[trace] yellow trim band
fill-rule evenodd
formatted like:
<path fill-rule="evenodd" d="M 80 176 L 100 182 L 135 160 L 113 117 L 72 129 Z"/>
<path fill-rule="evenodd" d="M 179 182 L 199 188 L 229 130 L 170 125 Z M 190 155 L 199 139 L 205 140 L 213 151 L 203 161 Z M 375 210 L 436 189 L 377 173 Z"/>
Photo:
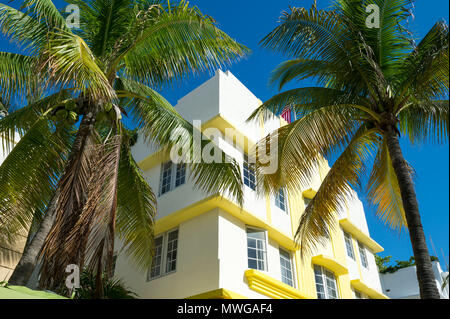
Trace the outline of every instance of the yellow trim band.
<path fill-rule="evenodd" d="M 372 288 L 368 286 L 359 279 L 355 279 L 350 281 L 352 288 L 353 286 L 356 290 L 360 291 L 365 294 L 372 298 L 377 299 L 390 299 L 389 297 Z"/>
<path fill-rule="evenodd" d="M 242 221 L 248 225 L 264 229 L 268 231 L 268 236 L 285 248 L 294 251 L 299 249 L 294 240 L 288 235 L 275 228 L 263 220 L 252 214 L 244 209 L 242 209 L 235 203 L 225 198 L 217 194 L 190 205 L 169 215 L 157 220 L 155 224 L 155 235 L 163 233 L 179 225 L 183 222 L 191 219 L 216 208 L 219 208 Z"/>
<path fill-rule="evenodd" d="M 347 218 L 344 218 L 339 221 L 340 226 L 372 251 L 372 253 L 378 253 L 384 251 L 384 248 L 366 234 L 362 231 L 354 224 Z"/>
<path fill-rule="evenodd" d="M 222 289 L 218 289 L 199 294 L 190 297 L 184 298 L 187 299 L 248 299 L 248 298 L 244 296 L 226 289 L 220 288 Z"/>
<path fill-rule="evenodd" d="M 298 290 L 255 269 L 250 269 L 244 272 L 250 289 L 254 290 L 269 297 L 276 299 L 313 299 L 303 294 Z"/>
<path fill-rule="evenodd" d="M 344 275 L 348 274 L 348 270 L 347 267 L 331 257 L 324 255 L 318 255 L 313 257 L 312 258 L 311 260 L 313 264 L 314 264 L 322 266 L 331 270 L 338 276 Z"/>

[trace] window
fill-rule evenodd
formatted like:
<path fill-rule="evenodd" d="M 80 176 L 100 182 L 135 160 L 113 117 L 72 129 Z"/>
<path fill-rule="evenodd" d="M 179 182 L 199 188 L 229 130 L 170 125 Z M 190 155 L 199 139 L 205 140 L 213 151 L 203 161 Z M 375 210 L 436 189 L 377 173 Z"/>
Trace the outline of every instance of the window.
<path fill-rule="evenodd" d="M 254 164 L 250 164 L 248 161 L 248 157 L 245 153 L 244 156 L 243 172 L 244 178 L 244 184 L 250 188 L 250 189 L 255 190 L 256 188 L 256 178 L 255 173 Z"/>
<path fill-rule="evenodd" d="M 279 208 L 284 211 L 286 211 L 286 198 L 284 192 L 285 191 L 281 188 L 280 188 L 275 197 L 275 205 Z"/>
<path fill-rule="evenodd" d="M 263 271 L 267 271 L 267 255 L 266 240 L 265 231 L 255 229 L 247 228 L 247 236 L 248 258 L 248 267 L 252 269 L 262 270 Z"/>
<path fill-rule="evenodd" d="M 178 234 L 178 230 L 176 230 L 168 234 L 167 252 L 166 267 L 166 273 L 172 272 L 176 270 L 177 252 Z"/>
<path fill-rule="evenodd" d="M 293 269 L 291 259 L 291 254 L 287 251 L 283 249 L 280 248 L 279 251 L 280 256 L 281 276 L 282 282 L 295 288 L 294 284 L 293 275 Z"/>
<path fill-rule="evenodd" d="M 176 166 L 176 174 L 175 187 L 177 187 L 184 184 L 185 183 L 186 171 L 186 164 L 182 163 L 177 165 Z"/>
<path fill-rule="evenodd" d="M 178 230 L 174 230 L 160 236 L 155 239 L 154 253 L 153 262 L 147 276 L 147 281 L 151 280 L 172 272 L 176 271 L 177 256 L 178 240 Z"/>
<path fill-rule="evenodd" d="M 314 268 L 316 286 L 317 294 L 318 299 L 338 299 L 337 285 L 335 277 L 333 273 L 325 268 L 320 266 L 315 265 Z"/>
<path fill-rule="evenodd" d="M 162 260 L 163 240 L 163 236 L 161 236 L 155 239 L 154 255 L 153 258 L 152 266 L 148 275 L 148 280 L 158 277 L 161 275 L 162 265 Z"/>
<path fill-rule="evenodd" d="M 178 164 L 175 164 L 170 161 L 161 165 L 161 169 L 160 190 L 160 196 L 174 189 L 179 186 L 183 185 L 185 183 L 186 175 L 186 164 L 182 163 Z"/>
<path fill-rule="evenodd" d="M 368 262 L 366 252 L 364 245 L 362 245 L 359 241 L 358 243 L 359 251 L 361 260 L 361 264 L 367 269 L 368 269 Z"/>
<path fill-rule="evenodd" d="M 347 252 L 347 255 L 354 260 L 355 260 L 355 256 L 353 248 L 352 239 L 351 235 L 346 232 L 344 232 L 345 243 Z"/>

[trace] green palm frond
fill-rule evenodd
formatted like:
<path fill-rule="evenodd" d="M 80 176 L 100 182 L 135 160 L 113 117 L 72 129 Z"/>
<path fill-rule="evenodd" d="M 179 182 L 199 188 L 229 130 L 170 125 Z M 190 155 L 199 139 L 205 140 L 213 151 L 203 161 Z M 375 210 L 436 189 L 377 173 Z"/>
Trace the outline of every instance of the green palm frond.
<path fill-rule="evenodd" d="M 46 42 L 48 29 L 45 25 L 32 17 L 18 10 L 1 3 L 0 4 L 0 29 L 4 36 L 16 42 L 20 46 L 25 46 L 25 48 L 34 51 L 44 46 Z"/>
<path fill-rule="evenodd" d="M 148 270 L 152 261 L 152 257 L 154 233 L 154 219 L 156 215 L 157 204 L 156 197 L 131 154 L 131 148 L 129 144 L 130 137 L 124 129 L 123 134 L 122 147 L 119 166 L 118 193 L 118 206 L 116 222 L 116 227 L 117 235 L 123 245 L 123 252 L 130 257 L 138 267 L 143 270 Z"/>
<path fill-rule="evenodd" d="M 134 1 L 126 0 L 94 0 L 88 1 L 74 0 L 70 0 L 66 2 L 77 5 L 82 13 L 80 17 L 80 29 L 73 31 L 84 39 L 91 49 L 94 55 L 100 59 L 104 59 L 106 55 L 118 53 L 114 51 L 116 43 L 128 32 L 130 27 L 136 17 L 136 12 L 138 4 Z"/>
<path fill-rule="evenodd" d="M 223 152 L 214 144 L 214 152 L 221 152 L 221 163 L 207 163 L 201 158 L 202 150 L 214 143 L 199 131 L 190 123 L 180 116 L 176 110 L 161 96 L 157 92 L 146 86 L 134 81 L 121 78 L 124 89 L 122 96 L 119 92 L 119 97 L 128 96 L 131 100 L 126 109 L 130 116 L 134 118 L 139 127 L 142 131 L 147 142 L 153 142 L 166 150 L 178 143 L 174 138 L 174 133 L 179 133 L 182 138 L 180 147 L 189 150 L 192 159 L 186 164 L 190 167 L 190 172 L 196 186 L 206 192 L 212 194 L 219 193 L 229 195 L 241 205 L 243 202 L 243 184 L 238 163 L 232 158 Z M 196 148 L 193 137 L 197 135 L 202 137 L 202 144 L 198 145 L 199 149 Z"/>
<path fill-rule="evenodd" d="M 358 108 L 374 118 L 377 120 L 378 116 L 368 108 L 371 108 L 367 99 L 344 91 L 337 90 L 332 88 L 316 87 L 307 87 L 289 90 L 278 94 L 265 102 L 252 113 L 248 119 L 250 121 L 259 119 L 268 120 L 281 113 L 286 108 L 290 107 L 295 113 L 299 117 L 324 107 L 336 105 L 348 105 L 348 107 Z"/>
<path fill-rule="evenodd" d="M 346 26 L 341 17 L 334 10 L 328 11 L 323 10 L 298 8 L 293 7 L 290 12 L 284 12 L 279 25 L 261 41 L 262 45 L 268 48 L 304 61 L 315 61 L 310 63 L 316 66 L 320 63 L 322 67 L 315 70 L 314 76 L 329 87 L 351 90 L 356 94 L 365 94 L 372 89 L 370 85 L 374 80 L 369 78 L 370 74 L 367 70 L 366 65 L 361 57 L 359 48 L 355 48 L 355 40 L 353 35 Z M 372 90 L 372 96 L 377 96 Z M 324 67 L 327 63 L 328 67 Z"/>
<path fill-rule="evenodd" d="M 432 101 L 421 101 L 416 104 L 412 104 L 399 112 L 400 130 L 403 134 L 408 136 L 412 144 L 428 142 L 447 143 L 449 136 L 449 101 Z"/>
<path fill-rule="evenodd" d="M 443 99 L 448 98 L 449 78 L 449 29 L 447 24 L 441 21 L 435 24 L 417 46 L 417 47 L 408 54 L 400 67 L 401 71 L 396 82 L 398 86 L 398 100 L 403 103 L 411 96 L 418 100 L 427 99 Z M 398 103 L 398 108 L 402 108 L 404 104 Z"/>
<path fill-rule="evenodd" d="M 40 218 L 55 190 L 57 181 L 64 169 L 64 164 L 73 141 L 70 127 L 53 131 L 46 118 L 38 118 L 25 134 L 0 166 L 0 204 L 0 233 L 13 236 L 19 233 L 26 233 L 33 217 Z"/>
<path fill-rule="evenodd" d="M 378 151 L 367 187 L 368 200 L 376 209 L 375 211 L 378 217 L 392 228 L 399 230 L 407 226 L 405 215 L 398 182 L 391 160 L 385 138 L 383 141 Z"/>
<path fill-rule="evenodd" d="M 259 182 L 266 192 L 275 194 L 282 186 L 293 192 L 296 189 L 301 189 L 309 185 L 324 157 L 346 146 L 358 127 L 351 115 L 355 110 L 344 105 L 335 105 L 317 109 L 305 115 L 297 121 L 280 128 L 258 143 L 259 149 L 265 150 L 270 142 L 271 148 L 270 152 L 278 157 L 278 168 L 275 173 L 265 174 L 266 165 L 259 164 L 259 159 L 256 164 L 257 175 Z"/>
<path fill-rule="evenodd" d="M 363 127 L 361 127 L 333 165 L 322 182 L 320 187 L 315 196 L 306 208 L 302 216 L 295 236 L 301 248 L 301 253 L 307 252 L 312 253 L 320 244 L 324 244 L 330 236 L 329 229 L 333 229 L 336 225 L 337 216 L 340 211 L 345 211 L 347 202 L 352 193 L 352 189 L 361 185 L 361 178 L 365 175 L 367 162 L 379 145 L 380 139 L 377 129 L 368 130 Z"/>
<path fill-rule="evenodd" d="M 0 94 L 4 99 L 8 100 L 15 96 L 23 96 L 30 92 L 31 88 L 30 86 L 36 73 L 36 66 L 37 68 L 36 58 L 29 56 L 4 52 L 0 52 Z"/>
<path fill-rule="evenodd" d="M 73 33 L 64 31 L 56 33 L 51 33 L 50 37 L 46 50 L 46 55 L 48 58 L 45 65 L 49 70 L 51 81 L 56 85 L 63 87 L 71 86 L 97 101 L 102 99 L 108 101 L 115 98 L 115 94 L 107 78 L 98 65 L 95 57 L 83 39 Z"/>
<path fill-rule="evenodd" d="M 49 29 L 55 28 L 68 30 L 65 19 L 57 8 L 51 0 L 26 0 L 23 1 L 20 9 L 24 11 L 28 15 L 33 17 L 37 20 L 47 25 Z"/>
<path fill-rule="evenodd" d="M 190 74 L 197 74 L 204 71 L 211 71 L 223 66 L 228 65 L 247 54 L 249 50 L 216 27 L 214 20 L 204 15 L 195 7 L 190 7 L 186 1 L 181 1 L 177 4 L 169 4 L 162 7 L 166 10 L 154 10 L 149 23 L 144 23 L 144 27 L 131 44 L 112 63 L 111 71 L 115 70 L 119 62 L 123 60 L 126 67 L 124 71 L 127 76 L 145 83 L 153 87 L 157 87 L 168 82 L 185 78 Z"/>
<path fill-rule="evenodd" d="M 39 118 L 50 111 L 61 102 L 70 98 L 70 94 L 68 90 L 64 90 L 48 96 L 8 114 L 8 115 L 0 119 L 0 134 L 3 138 L 1 143 L 4 150 L 12 150 L 10 141 L 14 141 L 16 134 L 23 136 L 35 123 Z"/>
<path fill-rule="evenodd" d="M 409 10 L 412 5 L 412 1 L 408 0 L 376 0 L 372 1 L 358 0 L 338 0 L 334 6 L 335 10 L 339 13 L 350 27 L 349 30 L 355 33 L 361 33 L 366 44 L 370 47 L 373 54 L 373 59 L 380 68 L 384 76 L 389 80 L 393 80 L 398 72 L 400 63 L 402 63 L 405 52 L 412 50 L 411 39 L 405 32 L 405 27 L 406 21 L 411 15 Z M 368 12 L 366 11 L 369 5 L 377 6 L 379 10 L 379 27 L 368 28 L 367 24 Z"/>

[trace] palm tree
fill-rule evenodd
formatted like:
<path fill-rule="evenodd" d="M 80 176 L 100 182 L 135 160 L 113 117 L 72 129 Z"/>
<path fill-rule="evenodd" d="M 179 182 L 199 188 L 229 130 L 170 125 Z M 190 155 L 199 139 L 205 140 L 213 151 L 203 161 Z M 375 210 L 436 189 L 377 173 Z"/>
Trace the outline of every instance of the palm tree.
<path fill-rule="evenodd" d="M 336 217 L 336 212 L 345 206 L 345 196 L 349 191 L 367 181 L 368 198 L 376 209 L 376 213 L 387 225 L 398 230 L 408 228 L 417 267 L 417 273 L 422 298 L 439 298 L 426 243 L 413 182 L 413 171 L 403 156 L 398 139 L 404 135 L 414 144 L 425 142 L 446 142 L 449 134 L 449 111 L 448 92 L 449 70 L 449 39 L 448 24 L 438 21 L 417 45 L 412 39 L 407 25 L 412 2 L 405 0 L 336 0 L 329 10 L 293 8 L 288 12 L 284 12 L 279 25 L 261 41 L 263 46 L 292 57 L 274 70 L 271 81 L 281 89 L 290 81 L 314 78 L 318 86 L 288 90 L 271 98 L 252 114 L 251 119 L 271 117 L 290 107 L 300 119 L 277 130 L 260 143 L 267 143 L 277 138 L 279 170 L 273 174 L 263 175 L 264 165 L 257 165 L 261 189 L 273 193 L 283 186 L 293 192 L 307 185 L 315 169 L 325 157 L 335 154 L 337 158 L 312 201 L 304 211 L 295 237 L 304 251 L 311 251 L 320 243 L 325 241 Z M 368 28 L 366 6 L 373 3 L 379 7 L 379 28 Z"/>
<path fill-rule="evenodd" d="M 40 284 L 42 288 L 55 289 L 64 282 L 66 266 L 73 263 L 98 275 L 97 289 L 101 288 L 102 273 L 111 274 L 115 234 L 122 241 L 125 253 L 132 257 L 138 267 L 148 269 L 152 261 L 153 221 L 156 211 L 156 197 L 144 178 L 130 152 L 132 136 L 121 116 L 129 117 L 138 127 L 147 142 L 156 144 L 168 152 L 173 144 L 170 133 L 183 128 L 188 149 L 192 150 L 193 129 L 157 91 L 161 86 L 178 82 L 189 75 L 212 70 L 237 60 L 248 53 L 248 49 L 235 41 L 216 27 L 215 21 L 184 1 L 174 4 L 166 1 L 144 0 L 75 0 L 67 1 L 80 7 L 80 29 L 69 29 L 63 15 L 50 0 L 25 0 L 19 10 L 0 3 L 0 30 L 22 50 L 23 54 L 0 52 L 0 87 L 2 95 L 26 103 L 26 107 L 17 107 L 0 121 L 0 133 L 6 140 L 18 131 L 22 137 L 0 168 L 0 233 L 9 241 L 28 229 L 31 223 L 39 225 L 29 236 L 24 253 L 10 280 L 10 284 L 25 285 L 40 260 Z M 223 155 L 223 163 L 202 163 L 198 158 L 187 164 L 196 187 L 207 192 L 228 194 L 241 205 L 243 200 L 240 170 L 235 161 Z"/>

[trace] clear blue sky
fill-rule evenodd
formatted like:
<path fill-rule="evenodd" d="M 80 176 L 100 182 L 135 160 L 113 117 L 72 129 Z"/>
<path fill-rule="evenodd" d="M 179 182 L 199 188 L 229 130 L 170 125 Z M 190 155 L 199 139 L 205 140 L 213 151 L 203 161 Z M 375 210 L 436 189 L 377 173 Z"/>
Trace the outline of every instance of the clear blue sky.
<path fill-rule="evenodd" d="M 259 41 L 275 27 L 282 11 L 288 10 L 290 6 L 303 6 L 309 8 L 313 1 L 263 0 L 190 0 L 191 4 L 197 5 L 203 13 L 212 16 L 218 23 L 220 28 L 253 51 L 249 57 L 230 67 L 231 72 L 239 79 L 259 98 L 264 101 L 278 92 L 274 88 L 268 86 L 268 78 L 271 72 L 284 58 L 259 47 Z M 407 141 L 403 139 L 402 144 L 405 157 L 416 170 L 417 176 L 415 181 L 422 219 L 431 254 L 434 254 L 429 239 L 430 235 L 437 251 L 442 266 L 445 267 L 441 252 L 443 248 L 448 264 L 449 244 L 449 151 L 448 144 L 442 145 L 426 145 L 411 147 Z M 379 255 L 392 255 L 393 259 L 404 260 L 412 256 L 412 250 L 407 233 L 399 234 L 389 230 L 377 219 L 364 200 L 364 194 L 359 194 L 365 205 L 367 220 L 372 237 L 382 245 L 386 250 Z M 410 23 L 410 27 L 417 39 L 421 39 L 437 20 L 444 19 L 448 21 L 449 4 L 447 0 L 419 0 L 415 2 L 414 19 Z M 174 106 L 178 100 L 209 78 L 211 74 L 206 74 L 200 77 L 187 80 L 173 88 L 164 88 L 163 93 Z M 0 51 L 16 51 L 9 43 L 0 38 Z M 318 0 L 318 5 L 321 9 L 330 5 L 331 0 Z M 54 1 L 59 8 L 64 6 L 64 1 Z M 307 86 L 309 82 L 301 82 L 300 86 Z M 9 0 L 0 0 L 8 4 Z"/>

